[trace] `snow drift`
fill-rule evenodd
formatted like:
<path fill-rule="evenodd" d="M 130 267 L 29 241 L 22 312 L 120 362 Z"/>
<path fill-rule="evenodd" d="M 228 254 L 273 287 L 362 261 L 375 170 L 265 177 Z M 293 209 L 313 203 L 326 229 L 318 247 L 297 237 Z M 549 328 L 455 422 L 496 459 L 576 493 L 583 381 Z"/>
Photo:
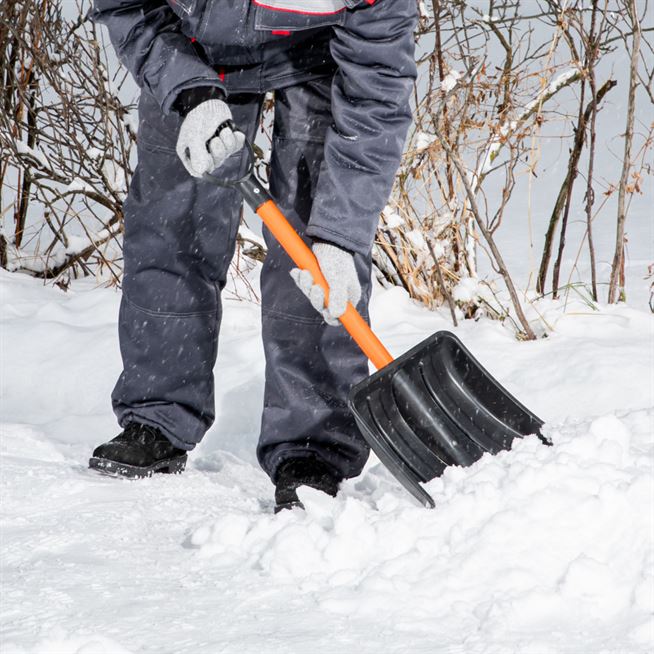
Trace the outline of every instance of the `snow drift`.
<path fill-rule="evenodd" d="M 263 381 L 256 306 L 228 299 L 218 365 L 218 420 L 181 477 L 160 476 L 134 483 L 92 474 L 85 466 L 92 447 L 117 432 L 107 398 L 120 367 L 115 331 L 119 294 L 80 281 L 67 295 L 25 277 L 0 272 L 3 301 L 2 326 L 2 633 L 2 653 L 121 654 L 125 652 L 248 653 L 420 652 L 456 654 L 646 654 L 654 643 L 653 467 L 654 463 L 654 332 L 652 316 L 623 306 L 592 312 L 583 304 L 544 303 L 538 308 L 554 330 L 548 339 L 518 344 L 498 322 L 463 323 L 456 333 L 511 392 L 544 419 L 552 448 L 530 436 L 496 457 L 486 456 L 469 469 L 452 468 L 427 486 L 438 506 L 433 512 L 416 506 L 374 459 L 359 478 L 346 482 L 336 501 L 303 488 L 306 510 L 272 515 L 272 485 L 257 467 L 254 454 Z M 410 303 L 400 290 L 376 293 L 372 317 L 393 352 L 402 352 L 435 330 L 449 328 L 445 313 L 429 313 Z"/>

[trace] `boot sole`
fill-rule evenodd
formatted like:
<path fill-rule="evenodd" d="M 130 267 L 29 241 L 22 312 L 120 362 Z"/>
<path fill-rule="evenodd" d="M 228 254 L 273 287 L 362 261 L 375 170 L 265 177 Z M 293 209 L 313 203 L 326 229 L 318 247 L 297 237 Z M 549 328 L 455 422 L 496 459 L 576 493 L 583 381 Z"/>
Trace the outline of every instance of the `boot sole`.
<path fill-rule="evenodd" d="M 179 474 L 183 472 L 185 468 L 187 460 L 187 455 L 182 456 L 160 461 L 150 466 L 144 467 L 135 466 L 118 462 L 108 459 L 93 457 L 89 459 L 89 468 L 109 476 L 120 477 L 131 479 L 138 479 L 150 477 L 155 473 L 174 474 Z"/>

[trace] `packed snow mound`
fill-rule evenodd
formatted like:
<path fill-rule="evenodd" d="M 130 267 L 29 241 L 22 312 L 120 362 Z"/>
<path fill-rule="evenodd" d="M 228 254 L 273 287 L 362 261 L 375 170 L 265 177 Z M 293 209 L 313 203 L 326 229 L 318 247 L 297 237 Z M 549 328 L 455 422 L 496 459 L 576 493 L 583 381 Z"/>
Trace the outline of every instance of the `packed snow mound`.
<path fill-rule="evenodd" d="M 654 604 L 653 509 L 652 457 L 644 451 L 642 439 L 654 417 L 654 412 L 641 411 L 620 418 L 608 414 L 589 423 L 565 424 L 547 433 L 554 445 L 547 448 L 534 436 L 516 443 L 512 451 L 495 456 L 487 455 L 469 469 L 449 468 L 443 477 L 427 485 L 438 506 L 432 511 L 410 505 L 400 493 L 374 481 L 375 471 L 346 488 L 337 502 L 308 487 L 299 491 L 307 511 L 296 510 L 275 516 L 233 510 L 193 531 L 189 542 L 204 557 L 212 557 L 216 566 L 245 566 L 278 584 L 299 585 L 303 591 L 318 594 L 322 610 L 416 626 L 425 619 L 444 627 L 457 625 L 473 646 L 502 633 L 520 634 L 532 652 L 558 651 L 549 630 L 578 629 L 600 640 L 615 632 L 615 621 L 624 620 L 625 641 L 633 644 L 632 652 L 646 651 Z M 535 649 L 534 633 L 552 646 L 548 649 Z M 568 651 L 601 651 L 572 648 Z"/>

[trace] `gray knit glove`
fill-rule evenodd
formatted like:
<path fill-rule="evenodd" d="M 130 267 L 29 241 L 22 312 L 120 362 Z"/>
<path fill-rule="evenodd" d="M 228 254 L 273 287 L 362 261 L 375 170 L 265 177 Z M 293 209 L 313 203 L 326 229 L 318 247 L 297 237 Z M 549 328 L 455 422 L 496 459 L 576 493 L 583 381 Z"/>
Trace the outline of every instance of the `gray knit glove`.
<path fill-rule="evenodd" d="M 221 100 L 212 99 L 203 102 L 189 112 L 182 123 L 179 132 L 176 149 L 177 154 L 183 163 L 189 174 L 195 177 L 202 177 L 204 173 L 209 173 L 220 167 L 229 156 L 237 152 L 243 147 L 245 138 L 241 132 L 234 131 L 231 124 L 225 124 L 232 119 L 232 114 L 227 104 Z M 217 129 L 224 125 L 218 134 Z"/>
<path fill-rule="evenodd" d="M 320 242 L 313 245 L 312 249 L 318 261 L 321 270 L 329 286 L 329 304 L 325 308 L 325 296 L 322 288 L 313 282 L 313 277 L 310 271 L 296 268 L 290 271 L 291 276 L 296 284 L 309 300 L 314 308 L 321 313 L 328 324 L 334 326 L 339 324 L 338 318 L 343 315 L 349 302 L 356 306 L 361 297 L 361 288 L 354 262 L 354 256 L 349 252 L 331 244 Z"/>

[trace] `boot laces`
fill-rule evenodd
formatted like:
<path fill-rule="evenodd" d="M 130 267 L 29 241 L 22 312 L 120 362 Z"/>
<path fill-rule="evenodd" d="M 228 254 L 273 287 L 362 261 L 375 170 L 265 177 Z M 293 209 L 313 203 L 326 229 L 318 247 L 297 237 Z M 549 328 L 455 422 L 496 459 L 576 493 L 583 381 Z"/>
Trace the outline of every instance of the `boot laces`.
<path fill-rule="evenodd" d="M 151 426 L 139 423 L 130 423 L 125 429 L 125 436 L 136 441 L 143 445 L 149 445 L 158 440 L 159 430 Z"/>

